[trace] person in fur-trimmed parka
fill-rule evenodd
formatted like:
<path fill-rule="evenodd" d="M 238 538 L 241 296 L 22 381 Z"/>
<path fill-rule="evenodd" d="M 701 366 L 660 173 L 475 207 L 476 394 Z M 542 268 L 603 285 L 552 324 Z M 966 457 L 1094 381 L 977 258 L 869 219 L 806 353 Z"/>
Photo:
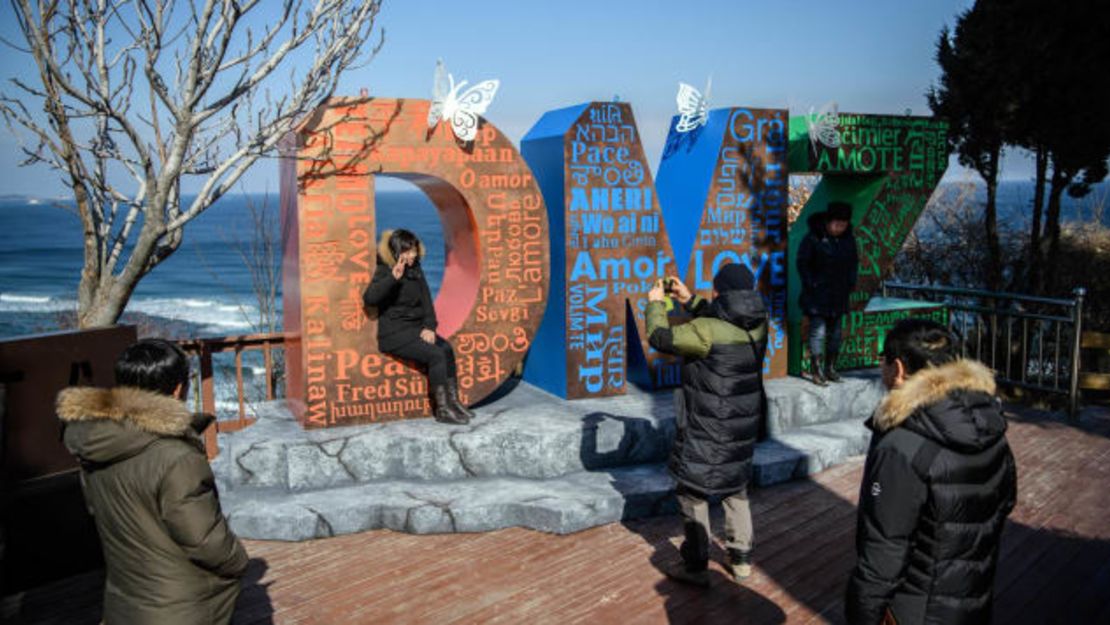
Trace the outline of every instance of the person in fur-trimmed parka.
<path fill-rule="evenodd" d="M 379 244 L 377 264 L 372 280 L 362 295 L 365 307 L 376 309 L 378 314 L 378 348 L 381 352 L 426 366 L 434 420 L 448 424 L 467 424 L 475 414 L 462 402 L 454 352 L 450 342 L 436 332 L 438 324 L 432 295 L 420 262 L 425 254 L 425 247 L 415 234 L 405 229 L 383 231 Z"/>
<path fill-rule="evenodd" d="M 1004 521 L 1016 503 L 1016 466 L 1005 436 L 1007 425 L 997 396 L 993 373 L 979 362 L 959 359 L 957 340 L 945 327 L 928 320 L 907 319 L 894 326 L 884 341 L 883 381 L 891 390 L 867 425 L 874 431 L 861 485 L 857 530 L 857 562 L 849 582 L 846 601 L 847 620 L 854 625 L 940 623 L 955 625 L 990 622 L 993 584 Z"/>
<path fill-rule="evenodd" d="M 185 354 L 174 344 L 150 338 L 130 346 L 116 363 L 117 388 L 73 387 L 62 391 L 57 398 L 57 413 L 64 425 L 64 445 L 79 459 L 84 495 L 99 532 L 107 569 L 103 607 L 103 622 L 160 625 L 230 623 L 248 556 L 222 514 L 212 474 L 199 433 L 206 421 L 194 418 L 180 398 L 186 395 L 189 369 Z"/>

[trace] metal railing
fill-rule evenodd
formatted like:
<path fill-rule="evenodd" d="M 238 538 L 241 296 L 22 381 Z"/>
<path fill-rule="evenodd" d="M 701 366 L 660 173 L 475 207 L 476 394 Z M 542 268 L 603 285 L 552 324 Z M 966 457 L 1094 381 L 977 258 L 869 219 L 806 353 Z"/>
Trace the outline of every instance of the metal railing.
<path fill-rule="evenodd" d="M 275 399 L 275 377 L 274 372 L 276 349 L 284 349 L 285 336 L 281 332 L 227 337 L 186 339 L 178 342 L 186 353 L 197 358 L 199 363 L 198 373 L 199 383 L 194 386 L 198 390 L 201 412 L 217 416 L 216 423 L 205 432 L 205 440 L 209 457 L 214 457 L 218 452 L 216 433 L 238 431 L 250 425 L 255 419 L 247 414 L 248 401 L 245 388 L 243 355 L 247 352 L 260 351 L 263 357 L 265 382 L 265 400 Z M 217 409 L 215 370 L 212 355 L 233 352 L 238 410 L 237 418 L 221 419 Z"/>
<path fill-rule="evenodd" d="M 910 298 L 944 304 L 950 310 L 949 325 L 963 338 L 963 356 L 969 355 L 993 369 L 1000 382 L 1034 391 L 1067 395 L 1069 415 L 1076 416 L 1079 405 L 1079 375 L 1082 323 L 1085 289 L 1076 288 L 1071 299 L 1041 297 L 1021 294 L 950 287 L 884 282 L 882 286 L 882 297 L 905 294 Z"/>

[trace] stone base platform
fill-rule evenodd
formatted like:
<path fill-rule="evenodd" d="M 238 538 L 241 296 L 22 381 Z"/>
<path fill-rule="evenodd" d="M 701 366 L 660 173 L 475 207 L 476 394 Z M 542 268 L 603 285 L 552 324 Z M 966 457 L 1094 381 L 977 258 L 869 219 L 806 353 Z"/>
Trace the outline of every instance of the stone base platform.
<path fill-rule="evenodd" d="M 225 512 L 238 535 L 254 539 L 302 540 L 382 528 L 415 533 L 473 532 L 520 526 L 556 533 L 568 533 L 605 523 L 675 511 L 673 482 L 663 467 L 675 432 L 673 391 L 648 393 L 631 387 L 624 397 L 567 402 L 522 382 L 505 397 L 476 409 L 477 417 L 468 426 L 449 426 L 422 419 L 305 432 L 279 401 L 261 407 L 258 422 L 243 431 L 219 435 L 221 453 L 213 463 Z M 818 472 L 866 450 L 870 434 L 862 425 L 882 396 L 881 384 L 874 373 L 846 375 L 845 382 L 820 388 L 794 377 L 767 382 L 769 403 L 768 438 L 755 447 L 755 484 L 765 486 Z"/>

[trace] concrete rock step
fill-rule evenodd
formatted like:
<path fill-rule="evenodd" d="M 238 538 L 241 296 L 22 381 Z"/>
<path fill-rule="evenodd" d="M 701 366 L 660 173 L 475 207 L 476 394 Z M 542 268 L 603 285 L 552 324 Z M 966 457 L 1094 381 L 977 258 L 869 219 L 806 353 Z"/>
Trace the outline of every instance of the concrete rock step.
<path fill-rule="evenodd" d="M 766 384 L 769 405 L 768 432 L 771 437 L 807 426 L 851 420 L 864 420 L 871 415 L 885 393 L 878 372 L 862 371 L 844 374 L 842 382 L 820 387 L 800 378 L 787 377 L 770 381 Z"/>
<path fill-rule="evenodd" d="M 564 534 L 620 520 L 677 512 L 676 503 L 672 496 L 674 484 L 663 464 L 655 463 L 593 471 L 582 471 L 546 479 L 510 477 L 471 478 L 446 481 L 381 481 L 292 494 L 277 488 L 235 488 L 221 483 L 223 506 L 233 529 L 244 538 L 297 541 L 384 528 L 413 533 L 479 532 L 517 526 L 553 533 Z M 784 436 L 757 444 L 753 477 L 757 487 L 793 480 L 819 471 L 865 451 L 870 436 L 860 421 L 810 426 Z"/>
<path fill-rule="evenodd" d="M 541 480 L 585 471 L 665 461 L 674 435 L 674 401 L 672 391 L 650 393 L 632 389 L 624 397 L 571 401 L 562 400 L 523 382 L 507 396 L 477 410 L 478 416 L 469 426 L 448 426 L 428 420 L 407 421 L 310 431 L 303 430 L 280 402 L 265 404 L 255 425 L 238 432 L 219 435 L 221 453 L 214 467 L 221 482 L 232 488 L 253 487 L 298 492 L 351 486 L 385 480 L 434 481 L 511 477 Z M 871 412 L 881 396 L 881 386 L 874 376 L 852 376 L 843 383 L 822 388 L 794 378 L 768 381 L 769 414 L 768 433 L 781 440 L 789 432 L 816 424 L 848 420 L 859 424 Z M 787 451 L 774 456 L 790 457 Z"/>
<path fill-rule="evenodd" d="M 758 486 L 766 486 L 801 478 L 814 474 L 841 463 L 851 457 L 866 453 L 871 434 L 863 425 L 863 420 L 848 421 L 807 426 L 788 433 L 780 434 L 757 445 L 754 454 L 753 479 Z"/>
<path fill-rule="evenodd" d="M 651 516 L 678 511 L 672 494 L 673 482 L 662 465 L 655 464 L 593 472 L 581 472 L 546 480 L 502 477 L 469 479 L 445 482 L 409 481 L 389 481 L 294 494 L 273 490 L 233 490 L 220 498 L 233 530 L 242 538 L 298 541 L 384 528 L 416 534 L 490 531 L 515 525 L 561 535 L 627 518 Z"/>
<path fill-rule="evenodd" d="M 449 426 L 427 419 L 321 430 L 304 431 L 279 404 L 269 404 L 257 423 L 244 430 L 220 436 L 222 477 L 232 486 L 277 488 L 295 492 L 344 486 L 383 480 L 424 480 L 435 481 L 501 477 L 544 479 L 595 469 L 664 461 L 674 435 L 674 414 L 671 395 L 641 393 L 607 402 L 564 402 L 524 383 L 498 403 L 475 410 L 478 416 L 468 426 Z"/>

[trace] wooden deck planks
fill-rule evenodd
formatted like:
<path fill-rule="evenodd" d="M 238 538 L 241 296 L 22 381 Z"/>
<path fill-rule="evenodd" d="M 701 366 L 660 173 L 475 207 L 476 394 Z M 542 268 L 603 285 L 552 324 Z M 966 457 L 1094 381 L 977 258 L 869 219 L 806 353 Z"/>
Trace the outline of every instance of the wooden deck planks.
<path fill-rule="evenodd" d="M 724 548 L 717 542 L 711 552 L 712 587 L 707 591 L 687 587 L 667 579 L 657 567 L 678 563 L 682 529 L 677 516 L 613 524 L 562 537 L 517 528 L 482 534 L 419 536 L 382 531 L 300 543 L 248 541 L 252 574 L 236 608 L 238 623 L 841 623 L 843 590 L 854 559 L 855 510 L 863 458 L 858 458 L 807 480 L 761 490 L 751 494 L 756 536 L 755 575 L 744 587 L 731 583 L 723 572 Z M 1012 421 L 1009 436 L 1019 467 L 1019 502 L 1006 528 L 996 586 L 996 623 L 1099 622 L 1110 615 L 1110 488 L 1110 413 L 1103 411 L 1077 427 L 1031 411 Z M 103 575 L 92 572 L 4 599 L 0 616 L 13 623 L 96 623 Z M 721 514 L 716 509 L 713 523 L 720 528 Z"/>

